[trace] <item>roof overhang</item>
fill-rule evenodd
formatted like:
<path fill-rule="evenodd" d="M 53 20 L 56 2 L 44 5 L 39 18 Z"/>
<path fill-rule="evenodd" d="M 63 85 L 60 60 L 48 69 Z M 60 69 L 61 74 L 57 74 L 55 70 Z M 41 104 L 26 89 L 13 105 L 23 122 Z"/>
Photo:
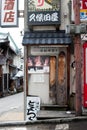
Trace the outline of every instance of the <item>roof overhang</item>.
<path fill-rule="evenodd" d="M 55 31 L 51 31 L 49 32 L 43 31 L 38 31 L 30 32 L 28 31 L 24 33 L 24 35 L 22 43 L 24 45 L 68 45 L 72 43 L 72 40 L 70 35 L 65 33 L 64 31 L 57 31 L 59 32 Z"/>

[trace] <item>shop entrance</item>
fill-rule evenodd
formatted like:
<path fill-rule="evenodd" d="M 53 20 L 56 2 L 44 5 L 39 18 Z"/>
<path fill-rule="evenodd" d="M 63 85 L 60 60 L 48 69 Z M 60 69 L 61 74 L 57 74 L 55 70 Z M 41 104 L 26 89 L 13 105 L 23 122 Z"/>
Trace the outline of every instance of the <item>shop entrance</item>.
<path fill-rule="evenodd" d="M 50 59 L 50 85 L 49 94 L 52 105 L 53 104 L 62 105 L 60 106 L 68 104 L 67 103 L 67 56 L 65 51 L 59 51 L 59 54 L 56 56 L 51 56 Z"/>
<path fill-rule="evenodd" d="M 35 95 L 40 97 L 41 104 L 58 105 L 62 106 L 67 105 L 68 94 L 67 94 L 69 90 L 69 75 L 68 68 L 70 67 L 69 64 L 68 56 L 66 55 L 70 55 L 67 53 L 69 52 L 67 47 L 60 47 L 54 46 L 50 47 L 49 46 L 45 47 L 38 47 L 36 48 L 32 47 L 31 55 L 29 52 L 28 61 L 28 95 Z M 31 63 L 32 61 L 32 65 Z"/>

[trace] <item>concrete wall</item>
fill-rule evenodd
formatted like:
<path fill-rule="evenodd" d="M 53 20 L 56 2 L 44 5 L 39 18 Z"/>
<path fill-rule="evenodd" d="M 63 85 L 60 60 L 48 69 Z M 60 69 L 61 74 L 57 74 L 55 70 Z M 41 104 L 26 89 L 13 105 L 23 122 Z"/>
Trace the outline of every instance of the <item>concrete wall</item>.
<path fill-rule="evenodd" d="M 70 21 L 69 18 L 69 11 L 68 4 L 69 0 L 63 1 L 65 0 L 61 0 L 61 23 L 60 30 L 65 30 L 66 26 L 67 25 L 68 25 Z"/>

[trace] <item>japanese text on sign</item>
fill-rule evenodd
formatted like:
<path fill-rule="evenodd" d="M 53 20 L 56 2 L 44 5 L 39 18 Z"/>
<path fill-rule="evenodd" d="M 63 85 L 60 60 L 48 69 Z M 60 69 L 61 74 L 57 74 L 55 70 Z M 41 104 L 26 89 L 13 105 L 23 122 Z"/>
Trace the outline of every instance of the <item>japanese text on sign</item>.
<path fill-rule="evenodd" d="M 29 18 L 29 21 L 41 21 L 39 22 L 46 21 L 58 21 L 58 14 L 56 13 L 54 13 L 50 15 L 51 14 L 46 14 L 46 15 L 41 13 L 40 14 L 36 14 L 35 16 L 35 14 L 31 14 Z"/>
<path fill-rule="evenodd" d="M 1 26 L 16 26 L 17 24 L 17 0 L 2 0 L 2 4 L 1 15 Z"/>
<path fill-rule="evenodd" d="M 36 13 L 32 12 L 34 13 L 29 13 L 28 16 L 28 20 L 29 24 L 31 24 L 35 23 L 35 24 L 39 23 L 43 24 L 41 23 L 49 23 L 47 24 L 52 23 L 57 23 L 58 25 L 58 21 L 60 24 L 59 12 L 54 12 L 56 11 L 53 12 L 49 13 L 51 12 L 43 13 L 41 12 L 37 13 L 39 12 Z"/>
<path fill-rule="evenodd" d="M 26 118 L 27 120 L 32 121 L 37 120 L 37 113 L 40 109 L 40 98 L 38 97 L 29 96 L 28 98 L 27 96 L 27 111 L 26 115 L 27 113 Z"/>
<path fill-rule="evenodd" d="M 80 0 L 80 9 L 87 9 L 87 0 Z"/>

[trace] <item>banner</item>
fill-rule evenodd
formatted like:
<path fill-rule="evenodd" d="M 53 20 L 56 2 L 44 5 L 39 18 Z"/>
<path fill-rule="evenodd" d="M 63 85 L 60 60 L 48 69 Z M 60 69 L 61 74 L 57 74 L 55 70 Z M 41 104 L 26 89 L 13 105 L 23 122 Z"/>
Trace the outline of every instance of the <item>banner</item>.
<path fill-rule="evenodd" d="M 18 24 L 17 16 L 18 4 L 18 0 L 2 0 L 1 5 L 1 26 L 4 27 L 11 27 L 19 25 Z"/>

